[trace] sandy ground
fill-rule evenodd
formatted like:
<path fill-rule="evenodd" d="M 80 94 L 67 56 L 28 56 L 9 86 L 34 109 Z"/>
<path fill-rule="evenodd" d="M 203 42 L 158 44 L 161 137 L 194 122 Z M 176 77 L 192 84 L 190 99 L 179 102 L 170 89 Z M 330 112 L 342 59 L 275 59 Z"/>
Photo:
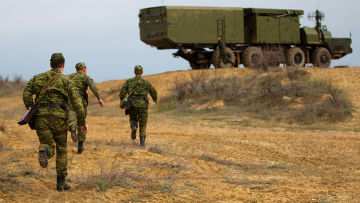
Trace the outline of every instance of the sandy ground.
<path fill-rule="evenodd" d="M 68 138 L 68 181 L 73 187 L 71 191 L 63 192 L 56 192 L 55 158 L 51 160 L 47 169 L 40 168 L 37 159 L 38 140 L 35 132 L 24 126 L 19 127 L 16 123 L 23 110 L 20 93 L 10 98 L 0 98 L 0 125 L 5 129 L 0 128 L 0 202 L 360 202 L 360 158 L 359 113 L 355 112 L 353 117 L 344 122 L 333 124 L 326 123 L 305 126 L 267 121 L 261 121 L 242 115 L 222 113 L 222 110 L 206 113 L 169 113 L 156 111 L 156 104 L 151 104 L 147 135 L 147 146 L 143 149 L 139 148 L 138 141 L 131 141 L 128 119 L 118 107 L 118 90 L 124 81 L 110 81 L 99 84 L 100 90 L 105 97 L 106 107 L 102 109 L 96 105 L 93 96 L 89 110 L 88 124 L 90 128 L 85 145 L 86 151 L 80 155 L 76 154 L 76 145 Z M 347 68 L 345 69 L 315 69 L 310 71 L 314 77 L 329 78 L 347 91 L 357 111 L 359 107 L 360 68 Z M 173 81 L 177 79 L 189 77 L 194 71 L 179 71 L 145 77 L 158 89 L 160 98 L 167 94 Z M 214 74 L 247 74 L 248 70 L 240 69 L 208 70 Z"/>

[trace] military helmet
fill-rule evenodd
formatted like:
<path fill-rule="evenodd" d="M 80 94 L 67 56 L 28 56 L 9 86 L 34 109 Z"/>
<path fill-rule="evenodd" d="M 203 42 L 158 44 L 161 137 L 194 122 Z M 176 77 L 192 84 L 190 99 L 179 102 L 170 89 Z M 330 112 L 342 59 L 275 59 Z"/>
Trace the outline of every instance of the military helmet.
<path fill-rule="evenodd" d="M 80 69 L 86 68 L 86 66 L 84 62 L 80 62 L 76 64 L 75 67 L 77 71 L 82 70 Z"/>
<path fill-rule="evenodd" d="M 137 65 L 134 67 L 134 71 L 143 71 L 143 67 L 141 65 Z"/>

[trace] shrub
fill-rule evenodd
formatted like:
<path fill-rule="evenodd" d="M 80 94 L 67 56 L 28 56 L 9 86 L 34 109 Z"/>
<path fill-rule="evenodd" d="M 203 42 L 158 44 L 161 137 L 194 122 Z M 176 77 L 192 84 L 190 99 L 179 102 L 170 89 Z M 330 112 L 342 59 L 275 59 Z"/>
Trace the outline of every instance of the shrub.
<path fill-rule="evenodd" d="M 122 170 L 119 170 L 121 165 L 120 161 L 116 160 L 115 160 L 110 163 L 103 162 L 100 166 L 100 169 L 98 173 L 87 177 L 82 177 L 78 182 L 82 184 L 91 188 L 95 188 L 99 191 L 105 191 L 115 186 L 128 187 L 132 187 L 132 181 L 137 181 L 145 178 L 139 176 L 135 176 L 132 172 L 126 169 Z"/>
<path fill-rule="evenodd" d="M 6 127 L 4 122 L 0 124 L 0 131 L 4 133 L 6 132 Z"/>
<path fill-rule="evenodd" d="M 22 90 L 24 88 L 25 84 L 25 83 L 21 76 L 17 75 L 16 74 L 13 78 L 13 80 L 10 80 L 8 76 L 4 77 L 0 75 L 0 96 L 6 95 L 7 96 L 13 96 L 11 95 L 15 93 L 18 94 L 22 93 L 18 90 Z"/>
<path fill-rule="evenodd" d="M 325 121 L 341 121 L 350 116 L 354 110 L 344 91 L 335 87 L 328 81 L 322 79 L 318 80 L 311 79 L 310 75 L 304 68 L 296 68 L 289 67 L 273 69 L 265 72 L 261 71 L 255 72 L 245 75 L 235 74 L 218 74 L 207 71 L 194 72 L 188 80 L 181 79 L 174 82 L 171 94 L 160 101 L 159 104 L 162 110 L 172 110 L 178 108 L 184 108 L 212 101 L 222 100 L 226 106 L 241 107 L 240 110 L 252 113 L 253 116 L 263 119 L 267 119 L 276 116 L 276 119 L 283 119 L 305 123 L 313 123 L 320 120 Z"/>
<path fill-rule="evenodd" d="M 328 83 L 323 86 L 324 93 L 326 97 L 319 102 L 315 103 L 311 103 L 305 104 L 304 108 L 299 110 L 296 117 L 299 122 L 306 123 L 314 123 L 322 120 L 327 121 L 333 122 L 342 121 L 346 119 L 347 117 L 351 117 L 354 110 L 352 103 L 347 99 L 346 93 L 342 90 L 338 88 L 334 87 L 329 83 Z"/>

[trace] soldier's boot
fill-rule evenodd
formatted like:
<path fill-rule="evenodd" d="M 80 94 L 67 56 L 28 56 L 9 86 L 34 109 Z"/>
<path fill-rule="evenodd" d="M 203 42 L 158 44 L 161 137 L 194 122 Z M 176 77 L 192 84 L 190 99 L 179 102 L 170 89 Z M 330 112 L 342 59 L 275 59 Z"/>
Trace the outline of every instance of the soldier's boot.
<path fill-rule="evenodd" d="M 57 191 L 62 191 L 71 189 L 71 186 L 65 182 L 65 176 L 59 176 L 58 174 L 57 179 Z"/>
<path fill-rule="evenodd" d="M 145 136 L 140 136 L 140 147 L 145 147 Z"/>
<path fill-rule="evenodd" d="M 39 152 L 38 157 L 39 163 L 42 168 L 47 168 L 48 164 L 48 159 L 47 155 L 48 153 L 48 149 L 46 145 L 42 144 L 40 144 L 39 148 Z"/>
<path fill-rule="evenodd" d="M 134 140 L 136 139 L 137 126 L 135 124 L 131 124 L 131 130 L 132 128 L 131 135 L 131 139 Z"/>
<path fill-rule="evenodd" d="M 76 132 L 76 126 L 72 125 L 69 127 L 69 131 L 71 132 L 71 137 L 73 141 L 73 142 L 77 142 L 78 140 L 78 136 Z"/>
<path fill-rule="evenodd" d="M 76 153 L 80 154 L 85 150 L 83 145 L 83 141 L 79 141 L 78 144 L 78 152 Z"/>

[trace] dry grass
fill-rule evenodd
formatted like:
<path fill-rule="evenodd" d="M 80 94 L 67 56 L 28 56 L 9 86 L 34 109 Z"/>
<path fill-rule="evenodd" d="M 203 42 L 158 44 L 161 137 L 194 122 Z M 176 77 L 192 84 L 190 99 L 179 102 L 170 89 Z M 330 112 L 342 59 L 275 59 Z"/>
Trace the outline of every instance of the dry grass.
<path fill-rule="evenodd" d="M 218 95 L 201 98 L 201 103 L 190 97 L 180 102 L 174 98 L 173 111 L 156 111 L 161 104 L 151 104 L 147 129 L 147 144 L 145 149 L 139 147 L 138 139 L 134 143 L 130 138 L 130 132 L 128 120 L 118 108 L 117 90 L 105 96 L 105 106 L 102 110 L 94 101 L 90 107 L 87 122 L 90 128 L 85 145 L 86 150 L 80 156 L 76 152 L 76 144 L 68 144 L 68 170 L 72 191 L 60 193 L 56 192 L 55 158 L 51 159 L 47 169 L 40 168 L 37 159 L 38 140 L 35 131 L 31 131 L 27 126 L 19 127 L 16 122 L 22 112 L 17 113 L 14 109 L 24 109 L 20 95 L 9 98 L 0 98 L 0 102 L 8 104 L 0 107 L 0 115 L 6 119 L 6 137 L 0 130 L 0 136 L 8 148 L 0 152 L 0 199 L 6 202 L 155 202 L 323 202 L 358 202 L 360 194 L 359 169 L 360 138 L 357 131 L 360 114 L 356 112 L 344 122 L 305 125 L 269 120 L 256 119 L 262 112 L 271 111 L 260 107 L 261 102 L 267 98 L 280 98 L 282 93 L 286 95 L 278 105 L 269 99 L 266 103 L 275 116 L 285 110 L 291 110 L 295 114 L 306 103 L 321 104 L 322 101 L 338 99 L 335 95 L 343 93 L 327 91 L 326 81 L 334 81 L 330 86 L 348 92 L 347 96 L 353 104 L 355 110 L 359 109 L 360 93 L 356 86 L 360 85 L 360 69 L 307 69 L 308 75 L 297 78 L 298 73 L 289 73 L 282 71 L 257 72 L 244 69 L 232 69 L 208 70 L 204 73 L 211 77 L 242 78 L 239 82 L 249 81 L 249 84 L 242 84 L 241 89 L 247 87 L 251 95 L 216 103 L 223 104 L 217 111 L 199 110 L 191 107 L 211 104 Z M 191 80 L 191 75 L 202 71 L 178 71 L 160 75 L 146 76 L 158 90 L 161 99 L 172 92 L 170 86 L 176 78 Z M 115 89 L 124 81 L 111 81 L 99 84 L 100 90 Z M 281 74 L 283 78 L 282 84 L 269 82 L 266 75 Z M 271 89 L 253 89 L 252 85 L 261 82 L 273 85 Z M 309 77 L 308 84 L 298 82 L 305 77 Z M 245 111 L 253 109 L 259 112 Z M 181 107 L 187 107 L 182 112 Z M 310 88 L 303 88 L 304 84 Z"/>
<path fill-rule="evenodd" d="M 97 174 L 92 174 L 88 176 L 84 177 L 80 177 L 82 178 L 74 181 L 90 188 L 95 188 L 99 191 L 105 191 L 115 186 L 128 187 L 132 187 L 132 181 L 140 179 L 144 177 L 138 177 L 133 175 L 132 171 L 131 171 L 127 169 L 126 168 L 122 170 L 121 167 L 122 165 L 120 161 L 116 159 L 112 160 L 114 161 L 109 162 L 105 160 L 100 164 L 100 168 Z"/>
<path fill-rule="evenodd" d="M 162 155 L 166 155 L 167 153 L 160 148 L 159 146 L 155 145 L 156 146 L 152 146 L 147 150 L 150 152 Z"/>
<path fill-rule="evenodd" d="M 103 192 L 108 190 L 116 186 L 124 188 L 131 188 L 140 189 L 144 192 L 154 191 L 158 191 L 167 193 L 171 192 L 171 185 L 164 181 L 165 179 L 169 179 L 169 177 L 160 178 L 150 178 L 139 174 L 134 169 L 125 168 L 121 169 L 122 162 L 116 159 L 109 163 L 104 161 L 101 165 L 100 169 L 98 174 L 93 174 L 86 177 L 82 177 L 81 180 L 76 180 L 75 182 L 87 187 L 91 188 L 95 188 L 99 191 Z"/>
<path fill-rule="evenodd" d="M 158 108 L 159 112 L 168 110 L 179 109 L 183 110 L 187 108 L 192 109 L 193 104 L 206 103 L 212 101 L 223 101 L 226 106 L 239 107 L 240 111 L 247 112 L 259 118 L 266 119 L 276 114 L 277 120 L 286 120 L 291 122 L 295 121 L 303 123 L 313 123 L 321 121 L 329 121 L 333 122 L 342 121 L 351 116 L 353 112 L 353 105 L 349 100 L 345 91 L 332 85 L 331 81 L 312 79 L 308 71 L 304 69 L 287 67 L 264 72 L 256 72 L 252 74 L 243 75 L 229 74 L 231 75 L 219 74 L 212 74 L 206 71 L 196 72 L 192 75 L 189 80 L 176 80 L 171 94 L 161 100 Z"/>
<path fill-rule="evenodd" d="M 15 75 L 11 80 L 8 76 L 4 77 L 0 75 L 0 97 L 5 96 L 14 96 L 14 94 L 19 94 L 21 90 L 25 87 L 25 83 L 23 79 L 20 75 Z"/>

